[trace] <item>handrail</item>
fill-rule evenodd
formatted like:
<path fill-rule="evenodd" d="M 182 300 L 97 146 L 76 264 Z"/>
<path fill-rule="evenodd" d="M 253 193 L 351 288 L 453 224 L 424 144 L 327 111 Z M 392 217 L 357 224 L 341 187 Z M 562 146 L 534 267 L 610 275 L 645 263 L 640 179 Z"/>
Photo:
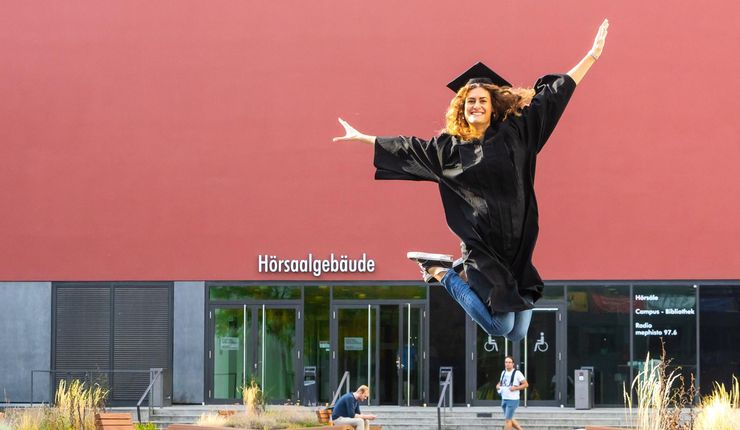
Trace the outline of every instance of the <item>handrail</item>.
<path fill-rule="evenodd" d="M 84 373 L 85 382 L 89 382 L 92 383 L 92 374 L 105 374 L 130 373 L 135 374 L 150 373 L 150 370 L 110 369 L 36 369 L 31 370 L 30 389 L 31 387 L 30 393 L 31 397 L 29 402 L 32 407 L 35 403 L 34 398 L 34 377 L 35 373 L 48 373 L 52 378 L 52 375 L 62 374 L 66 374 L 68 378 L 75 374 Z M 50 389 L 55 390 L 54 384 L 50 382 Z"/>
<path fill-rule="evenodd" d="M 441 413 L 441 409 L 445 399 L 445 394 L 448 394 L 449 398 L 449 411 L 452 412 L 453 395 L 452 390 L 453 372 L 451 369 L 447 374 L 440 393 L 440 397 L 437 406 L 438 430 L 442 430 Z"/>
<path fill-rule="evenodd" d="M 350 383 L 349 381 L 350 373 L 349 371 L 345 371 L 337 387 L 337 389 L 330 405 L 334 405 L 336 402 L 340 394 L 342 385 L 346 382 L 346 393 L 350 392 Z"/>
<path fill-rule="evenodd" d="M 142 423 L 141 418 L 140 407 L 145 397 L 149 394 L 149 404 L 148 413 L 151 418 L 153 407 L 153 401 L 151 393 L 151 390 L 156 382 L 162 374 L 164 369 L 162 368 L 151 368 L 150 371 L 150 377 L 151 381 L 149 385 L 137 403 L 136 407 L 137 411 L 137 418 L 139 423 Z"/>

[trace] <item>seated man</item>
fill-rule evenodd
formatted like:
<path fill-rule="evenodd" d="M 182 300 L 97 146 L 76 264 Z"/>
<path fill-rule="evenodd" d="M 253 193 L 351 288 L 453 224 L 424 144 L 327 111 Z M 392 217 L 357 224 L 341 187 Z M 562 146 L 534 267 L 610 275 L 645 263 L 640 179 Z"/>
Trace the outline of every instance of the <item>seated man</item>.
<path fill-rule="evenodd" d="M 369 425 L 365 420 L 374 420 L 377 416 L 362 414 L 360 410 L 359 403 L 366 400 L 369 396 L 369 389 L 366 385 L 362 385 L 353 393 L 348 393 L 340 397 L 334 406 L 332 412 L 332 420 L 334 424 L 347 424 L 352 426 L 357 430 L 369 430 Z"/>

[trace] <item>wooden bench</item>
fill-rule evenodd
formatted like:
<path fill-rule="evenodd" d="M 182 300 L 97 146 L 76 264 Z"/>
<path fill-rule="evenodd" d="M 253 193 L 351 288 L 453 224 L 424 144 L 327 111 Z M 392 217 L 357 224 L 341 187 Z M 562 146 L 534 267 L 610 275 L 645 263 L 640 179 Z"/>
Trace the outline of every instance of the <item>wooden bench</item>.
<path fill-rule="evenodd" d="M 127 413 L 95 413 L 95 422 L 96 430 L 135 430 L 132 420 L 131 415 Z"/>

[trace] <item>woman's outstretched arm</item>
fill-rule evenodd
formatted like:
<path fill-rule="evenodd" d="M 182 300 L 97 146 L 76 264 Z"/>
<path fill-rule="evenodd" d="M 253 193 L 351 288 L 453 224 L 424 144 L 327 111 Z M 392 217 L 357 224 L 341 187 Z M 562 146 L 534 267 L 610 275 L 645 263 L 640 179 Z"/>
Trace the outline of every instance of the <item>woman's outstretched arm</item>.
<path fill-rule="evenodd" d="M 578 85 L 592 65 L 597 61 L 603 50 L 609 24 L 608 19 L 605 19 L 602 23 L 595 38 L 593 46 L 584 58 L 572 69 L 567 73 Z"/>
<path fill-rule="evenodd" d="M 365 134 L 358 131 L 341 118 L 338 119 L 345 131 L 345 136 L 332 138 L 334 142 L 345 141 L 358 141 L 373 146 L 374 152 L 374 158 L 373 163 L 377 170 L 375 175 L 376 179 L 420 180 L 437 182 L 439 177 L 442 173 L 440 149 L 438 145 L 439 137 L 433 137 L 430 141 L 411 136 L 393 136 L 379 137 Z M 448 136 L 445 142 L 450 141 Z"/>
<path fill-rule="evenodd" d="M 375 144 L 376 136 L 372 136 L 361 133 L 354 128 L 341 118 L 338 118 L 338 120 L 345 130 L 345 135 L 340 137 L 333 138 L 333 142 L 342 141 L 357 141 L 372 145 Z"/>

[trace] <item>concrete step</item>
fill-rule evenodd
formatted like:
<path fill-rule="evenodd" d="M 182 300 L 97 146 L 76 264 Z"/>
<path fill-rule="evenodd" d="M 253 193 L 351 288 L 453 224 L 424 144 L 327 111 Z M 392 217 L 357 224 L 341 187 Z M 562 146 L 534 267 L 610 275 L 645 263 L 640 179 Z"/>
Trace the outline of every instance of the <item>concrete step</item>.
<path fill-rule="evenodd" d="M 603 408 L 588 410 L 578 410 L 566 408 L 520 407 L 516 413 L 516 418 L 524 428 L 535 430 L 571 430 L 583 428 L 587 425 L 627 426 L 628 418 L 622 408 Z M 362 408 L 363 412 L 375 414 L 379 417 L 375 422 L 382 425 L 384 430 L 438 430 L 437 407 L 416 407 L 374 406 Z M 497 428 L 503 425 L 503 416 L 499 406 L 483 407 L 462 407 L 455 407 L 450 411 L 446 409 L 442 411 L 443 429 L 450 430 Z M 196 405 L 178 405 L 170 407 L 154 409 L 150 418 L 147 408 L 142 408 L 142 420 L 154 423 L 162 430 L 172 423 L 194 423 L 204 414 L 214 414 L 219 410 L 243 410 L 242 405 L 210 405 L 206 406 Z M 136 419 L 135 408 L 115 408 L 116 411 L 127 411 Z M 317 407 L 306 407 L 306 411 L 315 411 Z M 267 406 L 271 409 L 279 409 L 284 406 Z"/>

